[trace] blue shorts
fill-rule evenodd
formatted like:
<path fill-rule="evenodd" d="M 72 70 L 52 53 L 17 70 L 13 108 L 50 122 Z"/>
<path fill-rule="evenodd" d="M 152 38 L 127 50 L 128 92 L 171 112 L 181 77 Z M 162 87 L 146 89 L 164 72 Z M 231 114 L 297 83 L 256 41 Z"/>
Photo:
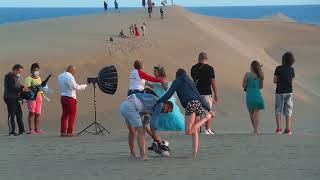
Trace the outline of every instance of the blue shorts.
<path fill-rule="evenodd" d="M 123 117 L 125 121 L 128 126 L 137 127 L 143 127 L 140 115 L 137 110 L 135 104 L 129 101 L 124 101 L 120 106 L 120 110 L 121 114 Z"/>

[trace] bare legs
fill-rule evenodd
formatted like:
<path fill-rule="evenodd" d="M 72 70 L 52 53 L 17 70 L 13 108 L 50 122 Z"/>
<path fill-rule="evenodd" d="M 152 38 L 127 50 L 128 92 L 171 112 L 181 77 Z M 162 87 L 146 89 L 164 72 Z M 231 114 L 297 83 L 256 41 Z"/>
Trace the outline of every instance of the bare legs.
<path fill-rule="evenodd" d="M 35 114 L 31 112 L 29 112 L 28 119 L 29 132 L 33 129 L 32 124 L 33 119 L 34 121 Z"/>
<path fill-rule="evenodd" d="M 212 129 L 211 128 L 211 126 L 213 119 L 209 119 L 205 124 L 206 130 Z"/>
<path fill-rule="evenodd" d="M 251 112 L 249 112 L 250 116 L 250 118 L 252 125 L 254 129 L 254 133 L 255 135 L 259 135 L 260 131 L 259 133 L 259 109 L 255 109 Z"/>
<path fill-rule="evenodd" d="M 131 158 L 135 159 L 136 158 L 135 147 L 135 142 L 134 144 L 136 133 L 136 128 L 131 127 L 133 126 L 128 126 L 129 133 L 128 134 L 128 142 L 131 154 Z"/>
<path fill-rule="evenodd" d="M 281 114 L 277 114 L 276 117 L 276 121 L 277 129 L 282 129 L 281 126 L 282 128 L 281 123 Z"/>
<path fill-rule="evenodd" d="M 130 148 L 131 156 L 134 159 L 136 159 L 135 146 L 135 137 L 138 132 L 138 134 L 137 139 L 140 152 L 140 156 L 142 160 L 146 160 L 147 158 L 145 148 L 145 131 L 143 127 L 139 127 L 135 128 L 131 126 L 128 126 L 129 133 L 128 134 L 128 143 Z"/>
<path fill-rule="evenodd" d="M 36 113 L 29 112 L 28 118 L 29 132 L 33 129 L 32 122 L 33 120 L 34 122 L 34 130 L 36 131 L 40 130 L 40 114 L 36 114 Z"/>
<path fill-rule="evenodd" d="M 291 116 L 286 115 L 286 128 L 287 130 L 291 130 L 291 126 L 292 118 Z M 277 129 L 281 129 L 282 125 L 281 127 L 281 120 L 282 122 L 281 118 L 281 114 L 277 114 L 276 117 L 276 121 Z"/>
<path fill-rule="evenodd" d="M 197 114 L 193 113 L 190 115 L 185 117 L 185 133 L 188 135 L 192 135 L 193 143 L 192 147 L 193 153 L 193 158 L 197 158 L 198 157 L 199 143 L 198 129 L 205 123 L 214 116 L 213 112 L 209 112 L 203 119 L 196 120 L 196 115 Z"/>
<path fill-rule="evenodd" d="M 291 116 L 286 116 L 286 128 L 287 130 L 291 130 L 291 124 L 292 120 Z"/>

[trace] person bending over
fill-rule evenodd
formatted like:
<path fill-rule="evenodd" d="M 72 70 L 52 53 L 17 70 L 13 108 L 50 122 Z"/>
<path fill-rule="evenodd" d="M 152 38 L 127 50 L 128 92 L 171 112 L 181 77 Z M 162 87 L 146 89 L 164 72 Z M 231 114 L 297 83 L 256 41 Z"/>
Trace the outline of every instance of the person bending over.
<path fill-rule="evenodd" d="M 186 71 L 183 69 L 179 69 L 176 73 L 176 77 L 167 93 L 162 97 L 161 97 L 157 103 L 161 103 L 166 101 L 170 99 L 174 94 L 176 92 L 180 101 L 182 105 L 185 109 L 185 131 L 187 135 L 192 135 L 193 141 L 193 157 L 196 158 L 198 157 L 199 143 L 198 130 L 202 125 L 215 116 L 214 112 L 210 112 L 210 108 L 208 103 L 201 97 L 196 87 L 191 79 L 187 75 Z"/>
<path fill-rule="evenodd" d="M 136 134 L 138 133 L 138 143 L 140 151 L 140 156 L 142 160 L 147 160 L 148 158 L 146 154 L 145 145 L 145 130 L 141 118 L 141 114 L 151 114 L 151 120 L 150 124 L 152 131 L 152 137 L 155 142 L 160 142 L 160 138 L 156 133 L 158 117 L 160 113 L 167 113 L 172 111 L 173 107 L 172 103 L 167 101 L 167 102 L 156 104 L 159 98 L 157 96 L 147 93 L 136 93 L 138 94 L 133 94 L 127 97 L 125 101 L 120 105 L 120 111 L 127 125 L 129 131 L 128 138 L 128 142 L 130 149 L 131 157 L 135 159 L 136 157 L 135 148 L 135 144 L 134 142 Z"/>

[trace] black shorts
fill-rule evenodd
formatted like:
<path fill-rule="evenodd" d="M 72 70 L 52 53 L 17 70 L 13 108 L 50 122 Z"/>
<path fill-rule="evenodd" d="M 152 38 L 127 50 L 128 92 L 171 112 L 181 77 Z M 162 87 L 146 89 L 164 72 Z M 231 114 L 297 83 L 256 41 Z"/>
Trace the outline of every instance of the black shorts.
<path fill-rule="evenodd" d="M 197 117 L 198 117 L 198 116 L 202 118 L 207 115 L 208 111 L 204 109 L 201 103 L 199 102 L 201 101 L 195 100 L 191 100 L 193 101 L 189 101 L 186 108 L 185 109 L 186 113 L 184 114 L 187 116 L 192 115 L 190 114 L 195 113 Z"/>

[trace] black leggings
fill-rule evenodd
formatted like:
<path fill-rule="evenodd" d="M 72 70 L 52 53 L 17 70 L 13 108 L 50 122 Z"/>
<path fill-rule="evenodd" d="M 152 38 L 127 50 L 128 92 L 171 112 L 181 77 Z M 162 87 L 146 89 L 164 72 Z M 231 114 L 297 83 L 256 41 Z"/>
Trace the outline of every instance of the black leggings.
<path fill-rule="evenodd" d="M 16 99 L 4 99 L 5 103 L 7 104 L 8 116 L 8 121 L 9 133 L 14 133 L 15 131 L 15 116 L 19 129 L 19 134 L 22 134 L 24 131 L 25 133 L 24 126 L 22 118 L 22 112 L 20 102 Z"/>

